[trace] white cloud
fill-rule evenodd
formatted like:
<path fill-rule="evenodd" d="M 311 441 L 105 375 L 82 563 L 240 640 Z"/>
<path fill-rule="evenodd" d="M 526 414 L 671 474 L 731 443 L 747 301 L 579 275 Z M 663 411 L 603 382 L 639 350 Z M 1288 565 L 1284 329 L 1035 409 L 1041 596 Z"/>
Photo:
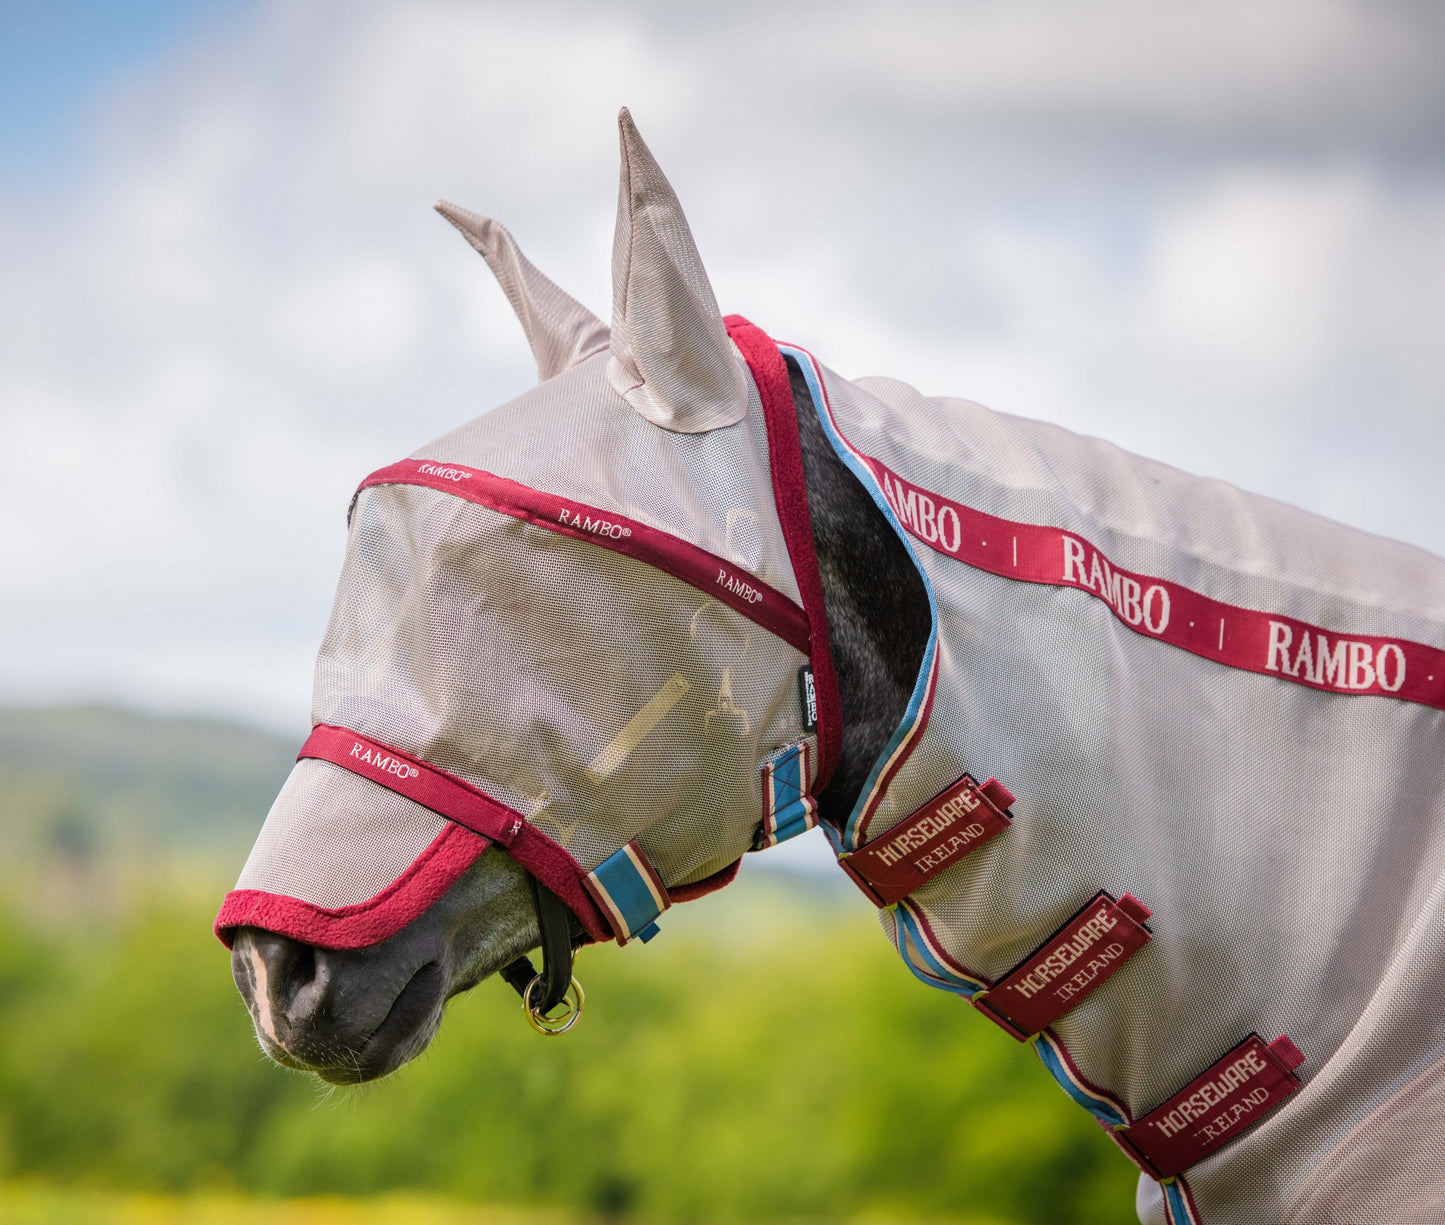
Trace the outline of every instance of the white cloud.
<path fill-rule="evenodd" d="M 1384 219 L 1374 207 L 1368 185 L 1355 175 L 1285 176 L 1277 174 L 1231 173 L 1203 196 L 1166 217 L 1153 238 L 1144 302 L 1162 332 L 1187 345 L 1196 346 L 1215 360 L 1247 366 L 1251 375 L 1301 376 L 1318 363 L 1338 340 L 1346 264 Z"/>
<path fill-rule="evenodd" d="M 344 509 L 359 477 L 526 387 L 535 374 L 520 332 L 481 262 L 428 208 L 438 195 L 501 217 L 547 273 L 605 314 L 616 167 L 615 107 L 629 103 L 687 205 L 723 305 L 812 348 L 845 374 L 882 373 L 1068 426 L 1443 550 L 1436 467 L 1445 421 L 1445 176 L 1412 160 L 1410 139 L 1440 116 L 1439 38 L 1402 8 L 1361 3 L 1161 5 L 1121 0 L 1090 6 L 1029 3 L 837 8 L 824 29 L 807 7 L 656 8 L 370 4 L 262 6 L 95 107 L 96 152 L 82 181 L 62 194 L 0 197 L 0 646 L 0 693 L 106 695 L 251 713 L 294 728 L 306 719 L 310 669 L 340 558 Z"/>

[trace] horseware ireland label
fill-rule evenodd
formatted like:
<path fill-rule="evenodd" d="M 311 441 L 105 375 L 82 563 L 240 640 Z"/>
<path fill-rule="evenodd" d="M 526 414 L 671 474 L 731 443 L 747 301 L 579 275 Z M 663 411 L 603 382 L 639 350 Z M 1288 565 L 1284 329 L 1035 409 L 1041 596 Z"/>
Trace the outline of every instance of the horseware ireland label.
<path fill-rule="evenodd" d="M 1267 1045 L 1253 1034 L 1164 1104 L 1115 1135 L 1163 1179 L 1178 1174 L 1257 1123 L 1300 1087 L 1295 1071 L 1305 1058 L 1286 1035 Z"/>
<path fill-rule="evenodd" d="M 909 819 L 838 860 L 867 896 L 881 907 L 892 905 L 1008 828 L 1011 822 L 1006 810 L 1014 801 L 1013 795 L 994 778 L 981 785 L 967 773 L 916 811 Z"/>
<path fill-rule="evenodd" d="M 1065 1015 L 1121 968 L 1128 959 L 1152 938 L 1144 923 L 1152 912 L 1127 892 L 1118 902 L 1108 892 L 1100 892 L 1059 930 L 991 988 L 973 998 L 974 1005 L 1020 1039 L 1026 1039 Z"/>
<path fill-rule="evenodd" d="M 894 513 L 908 532 L 940 553 L 993 574 L 1022 581 L 1071 587 L 1088 592 L 1105 603 L 1116 618 L 1140 635 L 1155 638 L 1215 662 L 1337 694 L 1387 696 L 1445 709 L 1445 650 L 1409 640 L 1339 632 L 1280 615 L 1225 604 L 1171 581 L 1123 570 L 1085 538 L 1057 527 L 1020 523 L 990 515 L 914 485 L 875 458 L 864 457 Z"/>

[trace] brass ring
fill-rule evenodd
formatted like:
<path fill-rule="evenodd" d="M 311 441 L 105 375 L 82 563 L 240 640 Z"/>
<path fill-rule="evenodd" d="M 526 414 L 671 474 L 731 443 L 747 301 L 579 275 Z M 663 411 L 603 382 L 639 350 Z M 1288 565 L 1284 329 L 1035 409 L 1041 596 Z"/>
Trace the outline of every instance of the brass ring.
<path fill-rule="evenodd" d="M 558 1006 L 566 1009 L 559 1015 L 550 1017 L 535 1010 L 532 1004 L 532 992 L 543 979 L 539 974 L 527 986 L 522 1002 L 525 1014 L 529 1023 L 537 1032 L 547 1036 L 555 1036 L 565 1033 L 572 1028 L 581 1017 L 585 1004 L 585 994 L 579 980 L 573 975 L 566 995 Z"/>

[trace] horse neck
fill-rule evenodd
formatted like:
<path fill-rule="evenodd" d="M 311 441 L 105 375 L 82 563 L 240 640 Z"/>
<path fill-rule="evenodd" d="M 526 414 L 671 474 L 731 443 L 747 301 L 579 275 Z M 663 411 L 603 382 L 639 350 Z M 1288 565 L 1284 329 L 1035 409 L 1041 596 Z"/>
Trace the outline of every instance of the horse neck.
<path fill-rule="evenodd" d="M 841 703 L 843 730 L 840 758 L 830 782 L 817 797 L 821 818 L 841 827 L 857 801 L 869 771 L 903 718 L 931 631 L 931 615 L 924 583 L 901 541 L 861 483 L 838 457 L 824 432 L 799 365 L 787 359 L 800 431 L 803 469 Z"/>

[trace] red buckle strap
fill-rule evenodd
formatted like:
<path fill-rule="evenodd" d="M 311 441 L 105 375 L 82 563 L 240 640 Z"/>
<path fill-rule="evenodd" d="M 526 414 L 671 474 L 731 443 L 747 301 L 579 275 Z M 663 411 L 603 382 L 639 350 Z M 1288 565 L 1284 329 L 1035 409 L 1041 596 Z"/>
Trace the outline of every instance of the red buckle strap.
<path fill-rule="evenodd" d="M 1255 1033 L 1250 1036 L 1167 1101 L 1126 1128 L 1113 1133 L 1117 1144 L 1160 1179 L 1178 1174 L 1259 1122 L 1301 1086 L 1294 1072 L 1304 1061 L 1304 1056 L 1286 1035 L 1266 1045 Z"/>
<path fill-rule="evenodd" d="M 1015 1037 L 1025 1041 L 1068 1013 L 1121 968 L 1128 959 L 1152 938 L 1144 922 L 1152 915 L 1150 909 L 1128 892 L 1116 901 L 1108 892 L 1101 891 L 1018 965 L 987 990 L 972 997 L 973 1005 Z"/>
<path fill-rule="evenodd" d="M 996 778 L 980 784 L 967 772 L 897 826 L 839 859 L 840 864 L 864 893 L 879 907 L 891 906 L 1008 828 L 1012 821 L 1007 811 L 1016 799 Z"/>

